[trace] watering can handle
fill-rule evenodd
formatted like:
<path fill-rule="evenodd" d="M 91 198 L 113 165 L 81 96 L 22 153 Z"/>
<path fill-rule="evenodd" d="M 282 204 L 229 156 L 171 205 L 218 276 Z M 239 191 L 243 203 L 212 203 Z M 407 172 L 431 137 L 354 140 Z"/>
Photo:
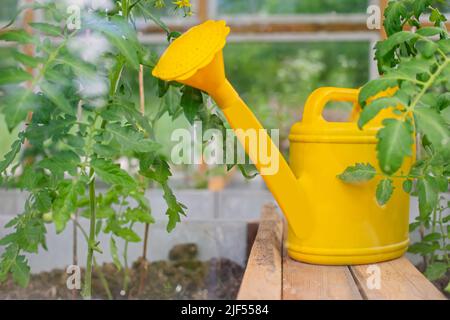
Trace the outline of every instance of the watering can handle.
<path fill-rule="evenodd" d="M 358 101 L 359 89 L 342 88 L 330 87 L 323 87 L 314 91 L 309 97 L 306 103 L 304 110 L 303 118 L 302 122 L 307 123 L 326 122 L 323 117 L 322 114 L 325 107 L 328 102 L 333 101 L 354 102 L 356 105 Z M 352 111 L 359 111 L 360 107 L 358 107 Z M 351 119 L 355 119 L 355 115 L 353 114 Z"/>

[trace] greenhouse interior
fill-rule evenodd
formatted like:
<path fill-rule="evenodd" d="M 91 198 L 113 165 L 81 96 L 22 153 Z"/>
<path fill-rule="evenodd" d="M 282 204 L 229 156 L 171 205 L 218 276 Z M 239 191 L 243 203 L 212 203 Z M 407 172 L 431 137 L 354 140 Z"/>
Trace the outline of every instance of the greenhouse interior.
<path fill-rule="evenodd" d="M 0 300 L 101 300 L 242 301 L 235 315 L 276 316 L 268 300 L 444 300 L 450 299 L 450 37 L 450 1 L 444 0 L 161 0 L 1 0 L 0 19 Z M 202 314 L 190 304 L 178 304 L 173 314 Z"/>

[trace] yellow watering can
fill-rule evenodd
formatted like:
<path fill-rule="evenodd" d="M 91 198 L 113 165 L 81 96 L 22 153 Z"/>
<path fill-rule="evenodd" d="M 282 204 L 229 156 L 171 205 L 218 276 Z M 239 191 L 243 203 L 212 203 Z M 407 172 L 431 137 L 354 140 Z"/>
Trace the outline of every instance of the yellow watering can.
<path fill-rule="evenodd" d="M 337 88 L 319 88 L 309 98 L 305 106 L 303 120 L 293 126 L 289 138 L 291 143 L 290 158 L 290 167 L 267 134 L 257 137 L 261 141 L 268 141 L 268 150 L 276 150 L 270 155 L 278 161 L 279 169 L 274 173 L 261 175 L 282 210 L 288 222 L 287 249 L 289 256 L 297 260 L 309 263 L 333 265 L 374 263 L 399 257 L 405 252 L 408 244 L 408 225 L 409 197 L 401 188 L 401 182 L 394 178 L 394 185 L 397 190 L 385 206 L 381 207 L 375 201 L 375 190 L 380 178 L 360 185 L 343 184 L 336 176 L 355 162 L 377 164 L 376 153 L 376 135 L 383 117 L 382 113 L 360 131 L 355 122 L 359 108 L 357 104 L 358 90 Z M 222 52 L 229 30 L 224 21 L 208 21 L 192 28 L 171 43 L 152 72 L 154 76 L 167 81 L 176 81 L 207 92 L 215 101 L 234 129 L 257 129 L 260 133 L 263 127 L 239 96 L 225 76 Z M 355 103 L 354 115 L 349 123 L 326 122 L 322 116 L 323 109 L 329 101 L 346 101 Z M 251 148 L 240 130 L 235 133 L 260 173 L 265 168 L 258 156 L 258 148 Z M 407 159 L 402 170 L 406 171 L 411 164 L 411 159 Z"/>

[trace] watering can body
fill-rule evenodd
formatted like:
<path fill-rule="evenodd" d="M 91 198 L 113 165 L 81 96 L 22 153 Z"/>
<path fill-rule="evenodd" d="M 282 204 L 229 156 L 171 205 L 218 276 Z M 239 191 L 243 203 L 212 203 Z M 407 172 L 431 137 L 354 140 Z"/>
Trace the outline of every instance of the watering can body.
<path fill-rule="evenodd" d="M 224 114 L 250 158 L 258 169 L 285 216 L 287 221 L 287 252 L 294 259 L 309 263 L 333 265 L 374 263 L 399 257 L 405 252 L 408 244 L 408 223 L 409 201 L 408 195 L 402 191 L 400 181 L 394 179 L 395 192 L 385 206 L 379 206 L 374 198 L 378 179 L 358 185 L 345 184 L 336 176 L 354 163 L 369 163 L 376 167 L 376 135 L 385 116 L 393 116 L 383 111 L 360 131 L 355 121 L 359 110 L 357 103 L 358 90 L 337 88 L 322 88 L 315 91 L 309 98 L 306 104 L 302 121 L 294 125 L 290 134 L 290 166 L 285 160 L 254 115 L 242 100 L 226 78 L 224 70 L 222 51 L 229 30 L 224 21 L 208 21 L 192 28 L 173 42 L 162 56 L 153 71 L 154 76 L 167 81 L 176 81 L 205 91 L 213 98 Z M 323 107 L 330 101 L 346 101 L 355 103 L 353 117 L 348 123 L 326 122 L 322 116 Z M 266 165 L 260 158 L 260 151 L 262 147 L 277 164 L 276 172 L 265 173 Z M 266 133 L 257 136 L 256 147 L 252 147 L 246 140 L 245 134 L 246 130 L 258 130 Z M 408 172 L 412 159 L 407 159 L 401 170 Z"/>
<path fill-rule="evenodd" d="M 355 185 L 346 183 L 337 178 L 337 175 L 356 163 L 369 163 L 376 167 L 377 173 L 382 171 L 377 167 L 376 146 L 377 140 L 376 135 L 384 118 L 396 116 L 387 110 L 382 112 L 361 130 L 357 126 L 356 121 L 360 109 L 357 104 L 358 90 L 341 88 L 320 88 L 311 94 L 305 105 L 303 119 L 292 127 L 289 137 L 290 143 L 290 166 L 296 178 L 302 197 L 298 203 L 298 211 L 308 212 L 308 230 L 297 236 L 289 226 L 287 238 L 287 251 L 292 258 L 309 263 L 339 265 L 372 263 L 391 259 L 401 256 L 406 250 L 408 245 L 409 205 L 409 195 L 402 190 L 402 182 L 394 177 L 394 192 L 390 200 L 384 206 L 380 206 L 375 199 L 376 187 L 382 177 L 375 177 L 373 180 Z M 353 118 L 348 122 L 330 122 L 323 119 L 322 112 L 326 104 L 331 101 L 345 101 L 354 103 Z M 412 158 L 407 158 L 400 171 L 406 174 L 412 163 Z"/>

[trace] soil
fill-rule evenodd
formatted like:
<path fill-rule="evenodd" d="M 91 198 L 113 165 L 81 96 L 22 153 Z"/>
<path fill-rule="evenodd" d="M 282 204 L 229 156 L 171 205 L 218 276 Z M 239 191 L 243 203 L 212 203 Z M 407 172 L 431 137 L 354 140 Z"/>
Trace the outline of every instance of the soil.
<path fill-rule="evenodd" d="M 176 245 L 169 253 L 169 260 L 150 262 L 140 260 L 136 261 L 128 271 L 129 277 L 128 290 L 124 290 L 124 270 L 118 270 L 114 264 L 106 263 L 101 266 L 101 271 L 94 269 L 92 282 L 93 288 L 93 299 L 109 299 L 100 277 L 101 272 L 106 279 L 113 299 L 235 299 L 245 270 L 239 264 L 224 258 L 214 258 L 207 261 L 201 261 L 197 259 L 197 246 L 193 244 Z M 15 285 L 11 279 L 0 285 L 0 299 L 81 299 L 79 290 L 74 291 L 68 289 L 66 283 L 68 275 L 65 270 L 56 269 L 49 272 L 42 272 L 31 276 L 30 282 L 27 288 L 21 288 Z M 141 274 L 143 274 L 145 280 L 139 291 Z"/>

